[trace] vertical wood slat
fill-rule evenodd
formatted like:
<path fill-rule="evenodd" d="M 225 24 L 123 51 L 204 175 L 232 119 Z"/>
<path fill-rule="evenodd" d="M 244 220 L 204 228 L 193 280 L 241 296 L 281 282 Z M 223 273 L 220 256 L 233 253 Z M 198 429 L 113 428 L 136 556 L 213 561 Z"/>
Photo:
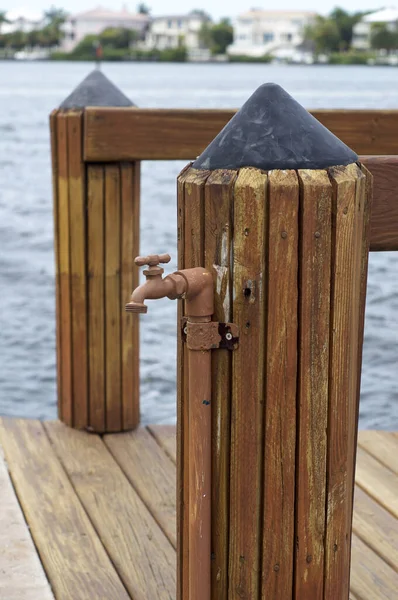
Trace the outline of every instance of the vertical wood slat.
<path fill-rule="evenodd" d="M 60 386 L 58 391 L 60 399 L 59 404 L 59 413 L 62 420 L 68 425 L 73 426 L 72 387 L 72 322 L 71 289 L 70 240 L 70 223 L 68 169 L 68 122 L 66 113 L 58 113 L 56 117 L 57 123 L 56 131 L 57 135 L 58 185 L 57 184 L 58 216 L 59 281 L 59 310 L 60 348 L 58 360 L 60 364 Z"/>
<path fill-rule="evenodd" d="M 203 266 L 204 256 L 204 188 L 209 172 L 192 169 L 183 174 L 184 182 L 184 256 L 185 268 Z M 188 358 L 188 352 L 184 351 L 184 373 L 182 394 L 184 399 L 182 409 L 182 441 L 184 450 L 183 480 L 184 497 L 182 527 L 182 544 L 180 562 L 182 569 L 181 580 L 182 600 L 189 598 L 189 556 L 188 551 L 189 539 L 188 534 L 189 514 L 189 404 L 188 383 L 189 379 Z"/>
<path fill-rule="evenodd" d="M 327 438 L 329 338 L 330 283 L 331 257 L 331 186 L 326 171 L 300 170 L 299 177 L 301 190 L 300 201 L 299 325 L 298 420 L 297 442 L 296 501 L 295 600 L 318 600 L 323 594 L 325 514 L 326 454 Z"/>
<path fill-rule="evenodd" d="M 297 374 L 298 238 L 299 185 L 295 171 L 274 171 L 269 174 L 268 200 L 269 212 L 267 305 L 265 403 L 264 496 L 264 523 L 262 563 L 262 599 L 292 600 L 294 545 L 295 458 L 296 446 L 296 384 Z"/>
<path fill-rule="evenodd" d="M 357 206 L 355 189 L 356 181 L 347 168 L 341 169 L 336 168 L 329 171 L 333 192 L 331 296 L 329 386 L 329 398 L 326 505 L 325 569 L 324 576 L 324 598 L 330 600 L 338 597 L 347 598 L 349 593 L 349 573 L 347 567 L 350 561 L 349 550 L 349 542 L 350 528 L 347 529 L 348 498 L 351 494 L 352 483 L 349 477 L 350 448 L 349 441 L 354 434 L 355 428 L 350 417 L 350 406 L 354 407 L 356 402 L 356 390 L 351 390 L 351 379 L 356 376 L 356 365 L 352 364 L 351 358 L 353 346 L 357 346 L 357 335 L 353 335 L 351 326 L 354 316 L 354 303 L 358 302 L 353 283 L 358 273 L 356 257 L 358 244 L 356 232 Z"/>
<path fill-rule="evenodd" d="M 346 167 L 356 182 L 355 199 L 355 238 L 352 304 L 351 334 L 352 338 L 351 348 L 350 391 L 350 400 L 348 406 L 348 419 L 349 429 L 348 436 L 347 487 L 346 518 L 346 530 L 348 538 L 348 557 L 346 569 L 346 584 L 344 592 L 349 594 L 349 571 L 351 560 L 351 542 L 355 477 L 355 468 L 358 422 L 358 404 L 361 376 L 360 372 L 362 351 L 363 322 L 360 320 L 364 317 L 365 305 L 365 300 L 362 280 L 363 276 L 362 267 L 364 247 L 370 242 L 364 236 L 368 235 L 366 228 L 365 208 L 367 195 L 366 178 L 357 163 Z"/>
<path fill-rule="evenodd" d="M 61 315 L 60 276 L 60 263 L 59 240 L 59 206 L 58 183 L 59 172 L 58 171 L 58 153 L 57 130 L 57 118 L 58 110 L 53 110 L 50 116 L 51 155 L 52 159 L 52 177 L 53 199 L 53 219 L 55 267 L 55 302 L 56 324 L 56 350 L 57 372 L 57 395 L 58 411 L 60 414 L 61 408 L 62 376 L 61 377 L 62 370 L 61 361 L 62 363 L 61 350 Z"/>
<path fill-rule="evenodd" d="M 187 360 L 181 334 L 181 322 L 184 312 L 184 300 L 178 300 L 177 315 L 177 439 L 177 541 L 177 600 L 184 600 L 183 590 L 187 590 L 187 578 L 184 574 L 184 566 L 187 553 L 187 528 L 188 490 L 186 486 L 184 472 L 186 464 L 186 458 L 187 448 L 184 442 L 186 434 L 185 427 L 186 397 L 185 392 L 187 388 L 188 374 L 185 370 Z M 184 192 L 186 175 L 191 165 L 187 165 L 177 178 L 177 226 L 178 236 L 177 240 L 178 254 L 178 270 L 185 269 L 185 205 Z"/>
<path fill-rule="evenodd" d="M 121 340 L 120 336 L 121 324 L 121 298 L 120 289 L 121 245 L 120 239 L 121 227 L 121 199 L 120 170 L 118 165 L 105 165 L 105 298 L 105 358 L 106 380 L 106 431 L 121 431 L 122 423 L 121 394 Z"/>
<path fill-rule="evenodd" d="M 139 235 L 140 231 L 139 222 L 140 174 L 140 162 L 134 163 L 123 163 L 120 168 L 121 186 L 121 307 L 128 301 L 131 293 L 138 285 L 139 281 L 138 269 L 133 262 L 134 257 L 139 255 Z M 126 430 L 135 428 L 139 421 L 139 407 L 138 403 L 139 393 L 139 319 L 121 310 L 121 372 L 122 387 L 121 391 L 122 413 L 122 429 Z"/>
<path fill-rule="evenodd" d="M 68 160 L 69 170 L 68 174 L 69 188 L 70 228 L 71 290 L 72 314 L 72 353 L 73 375 L 73 426 L 77 428 L 85 428 L 88 421 L 88 343 L 87 320 L 86 259 L 86 227 L 85 166 L 82 155 L 83 135 L 82 121 L 84 113 L 70 111 L 67 116 L 68 128 Z"/>
<path fill-rule="evenodd" d="M 267 223 L 266 210 L 266 194 L 267 176 L 260 171 L 248 169 L 241 169 L 235 184 L 234 197 L 233 294 L 233 321 L 240 329 L 240 346 L 233 354 L 233 366 L 231 418 L 230 514 L 229 557 L 229 600 L 240 600 L 244 598 L 257 598 L 259 593 L 260 565 L 260 549 L 262 537 L 261 521 L 263 452 L 263 392 L 265 307 L 266 255 L 265 243 Z"/>
<path fill-rule="evenodd" d="M 229 494 L 230 417 L 230 394 L 232 358 L 229 350 L 219 350 L 212 353 L 212 396 L 211 400 L 212 414 L 212 477 L 216 483 L 212 488 L 212 574 L 211 597 L 215 600 L 226 600 L 228 592 Z M 232 318 L 232 290 L 231 255 L 233 194 L 237 171 L 213 171 L 206 182 L 205 191 L 205 256 L 204 267 L 213 273 L 215 310 L 213 320 L 221 322 L 230 322 Z"/>
<path fill-rule="evenodd" d="M 105 431 L 105 281 L 104 258 L 105 254 L 104 231 L 105 226 L 104 169 L 102 165 L 87 165 L 87 233 L 88 255 L 88 284 L 89 366 L 89 427 L 95 431 Z"/>

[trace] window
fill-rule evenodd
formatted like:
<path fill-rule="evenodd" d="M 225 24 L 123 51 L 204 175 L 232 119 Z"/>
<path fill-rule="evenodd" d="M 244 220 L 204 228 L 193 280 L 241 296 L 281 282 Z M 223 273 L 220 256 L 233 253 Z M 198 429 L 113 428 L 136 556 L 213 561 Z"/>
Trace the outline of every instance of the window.
<path fill-rule="evenodd" d="M 272 42 L 274 39 L 274 33 L 268 32 L 263 34 L 263 42 L 265 43 Z"/>
<path fill-rule="evenodd" d="M 293 35 L 290 33 L 283 33 L 285 34 L 281 34 L 281 39 L 284 41 L 291 42 L 293 38 Z"/>
<path fill-rule="evenodd" d="M 239 40 L 245 40 L 247 39 L 247 35 L 243 34 L 242 34 L 240 35 L 239 36 Z"/>
<path fill-rule="evenodd" d="M 243 25 L 252 25 L 253 21 L 250 19 L 241 19 L 240 22 Z"/>
<path fill-rule="evenodd" d="M 178 20 L 177 22 L 177 26 L 180 30 L 182 27 L 182 20 Z"/>
<path fill-rule="evenodd" d="M 297 20 L 292 20 L 292 24 L 298 27 L 301 27 L 303 23 L 302 22 L 301 20 L 295 19 Z"/>
<path fill-rule="evenodd" d="M 168 19 L 167 26 L 169 29 L 172 28 L 172 22 L 173 21 L 169 20 Z"/>

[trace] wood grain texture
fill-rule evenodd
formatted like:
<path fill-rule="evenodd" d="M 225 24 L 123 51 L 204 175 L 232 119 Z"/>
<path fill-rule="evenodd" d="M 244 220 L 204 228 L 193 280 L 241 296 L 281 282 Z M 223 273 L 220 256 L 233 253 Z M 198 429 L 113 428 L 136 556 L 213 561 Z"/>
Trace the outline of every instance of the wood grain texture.
<path fill-rule="evenodd" d="M 86 267 L 87 261 L 86 238 L 86 207 L 85 184 L 85 167 L 82 156 L 83 122 L 83 113 L 70 111 L 67 116 L 68 130 L 68 172 L 69 194 L 70 224 L 70 255 L 71 277 L 72 329 L 73 397 L 73 426 L 79 429 L 87 427 L 88 423 L 88 343 L 87 290 L 86 286 L 87 278 Z"/>
<path fill-rule="evenodd" d="M 184 301 L 179 298 L 177 309 L 177 491 L 177 600 L 183 600 L 188 585 L 187 570 L 183 570 L 186 563 L 188 538 L 187 533 L 188 489 L 185 471 L 188 459 L 187 438 L 188 433 L 184 426 L 188 419 L 187 396 L 186 392 L 188 381 L 186 350 L 182 341 L 182 335 L 181 324 L 184 313 Z M 179 175 L 177 181 L 177 232 L 178 270 L 185 269 L 185 200 L 184 196 L 185 186 L 185 178 L 191 168 L 188 163 Z"/>
<path fill-rule="evenodd" d="M 235 114 L 236 110 L 170 109 L 159 109 L 90 107 L 85 110 L 85 141 L 84 146 L 85 160 L 89 162 L 116 160 L 174 160 L 193 159 L 200 154 Z M 312 114 L 324 125 L 358 154 L 397 154 L 397 110 L 312 110 Z"/>
<path fill-rule="evenodd" d="M 389 565 L 398 572 L 398 524 L 396 519 L 356 485 L 355 494 L 354 514 L 353 523 L 353 532 Z"/>
<path fill-rule="evenodd" d="M 100 165 L 87 165 L 87 214 L 88 280 L 88 338 L 89 360 L 89 429 L 98 432 L 104 432 L 106 427 L 105 416 L 106 391 L 105 382 L 105 268 L 105 186 L 104 167 Z"/>
<path fill-rule="evenodd" d="M 2 451 L 0 446 L 0 504 L 1 508 L 0 519 L 0 597 L 9 600 L 55 600 L 51 590 L 39 558 L 10 479 L 7 468 L 2 455 Z"/>
<path fill-rule="evenodd" d="M 358 435 L 358 444 L 361 447 L 387 467 L 397 475 L 398 475 L 398 439 L 395 433 L 383 431 L 375 431 L 361 430 Z"/>
<path fill-rule="evenodd" d="M 176 427 L 173 425 L 150 425 L 146 427 L 156 440 L 160 446 L 165 452 L 168 457 L 176 464 L 177 460 L 176 430 Z"/>
<path fill-rule="evenodd" d="M 92 600 L 93 597 L 104 600 L 111 598 L 125 600 L 129 597 L 79 501 L 71 484 L 53 450 L 42 425 L 37 421 L 30 421 L 2 418 L 0 422 L 0 439 L 19 500 L 36 546 L 57 600 Z M 86 435 L 76 431 L 76 435 Z"/>
<path fill-rule="evenodd" d="M 210 172 L 206 171 L 200 171 L 190 168 L 179 178 L 184 180 L 184 198 L 182 206 L 184 228 L 183 241 L 184 245 L 183 252 L 184 268 L 190 268 L 204 265 L 204 217 L 205 195 L 205 184 Z M 183 487 L 183 513 L 180 525 L 182 529 L 182 549 L 180 559 L 182 583 L 181 592 L 181 600 L 189 597 L 189 469 L 189 395 L 188 391 L 189 383 L 188 350 L 184 349 L 183 360 L 183 380 L 181 393 L 183 397 L 182 412 L 180 409 L 181 429 L 181 435 L 183 439 L 183 479 L 181 483 Z M 180 522 L 180 516 L 176 517 Z"/>
<path fill-rule="evenodd" d="M 175 600 L 175 554 L 171 545 L 107 449 L 100 437 L 69 429 L 57 421 L 45 425 L 53 446 L 67 473 L 81 502 L 130 595 L 136 600 L 147 600 L 152 597 L 161 600 Z M 115 594 L 109 594 L 106 598 L 120 598 Z"/>
<path fill-rule="evenodd" d="M 351 586 L 352 592 L 362 600 L 396 600 L 398 587 L 398 574 L 385 563 L 366 545 L 355 535 L 353 535 L 352 544 L 352 561 L 353 567 L 351 577 Z"/>
<path fill-rule="evenodd" d="M 230 432 L 230 417 L 232 356 L 229 350 L 220 350 L 212 353 L 212 396 L 211 400 L 212 412 L 212 524 L 211 534 L 212 538 L 212 596 L 213 600 L 226 600 L 228 591 L 229 482 Z M 234 185 L 237 175 L 236 171 L 220 171 L 213 171 L 205 183 L 205 253 L 204 266 L 213 274 L 215 311 L 212 319 L 221 322 L 232 322 L 232 277 L 231 266 L 232 250 L 231 246 L 232 230 L 232 217 Z"/>
<path fill-rule="evenodd" d="M 271 171 L 269 175 L 268 198 L 269 223 L 268 228 L 267 279 L 267 306 L 265 374 L 265 419 L 263 531 L 262 566 L 262 579 L 261 598 L 266 599 L 291 600 L 293 583 L 295 493 L 296 411 L 297 359 L 298 263 L 298 243 L 299 183 L 295 171 Z"/>
<path fill-rule="evenodd" d="M 189 600 L 211 600 L 211 505 L 212 501 L 211 486 L 211 399 L 211 350 L 192 350 L 188 344 L 189 384 L 189 531 L 188 535 L 189 543 Z M 208 322 L 212 317 L 208 316 Z"/>
<path fill-rule="evenodd" d="M 267 176 L 258 170 L 241 169 L 235 184 L 234 199 L 233 282 L 233 321 L 240 329 L 240 345 L 233 355 L 231 422 L 229 571 L 229 599 L 257 598 L 259 593 L 260 555 L 262 535 L 263 434 L 264 392 L 263 383 L 265 363 L 264 351 L 265 301 L 266 293 L 266 251 L 265 242 L 267 222 L 266 211 L 266 196 Z"/>
<path fill-rule="evenodd" d="M 121 203 L 120 172 L 119 165 L 105 165 L 105 357 L 106 379 L 106 432 L 113 432 L 120 431 L 122 427 L 121 382 L 121 311 L 122 307 L 120 291 L 121 247 L 120 243 L 121 225 Z"/>
<path fill-rule="evenodd" d="M 357 453 L 356 478 L 357 485 L 389 512 L 398 520 L 398 480 L 392 471 L 383 465 L 369 453 L 358 446 Z"/>
<path fill-rule="evenodd" d="M 57 143 L 58 173 L 58 222 L 59 290 L 59 304 L 60 350 L 58 360 L 61 366 L 60 378 L 58 391 L 59 397 L 59 417 L 67 424 L 71 426 L 73 422 L 72 379 L 73 375 L 72 368 L 72 322 L 70 244 L 70 217 L 68 171 L 68 138 L 67 115 L 60 112 L 57 116 Z"/>
<path fill-rule="evenodd" d="M 351 531 L 355 481 L 355 468 L 359 411 L 360 381 L 360 370 L 362 363 L 362 352 L 366 295 L 363 281 L 364 275 L 363 271 L 365 260 L 367 266 L 367 257 L 369 245 L 369 235 L 368 220 L 370 209 L 369 187 L 366 175 L 362 171 L 361 167 L 355 164 L 345 167 L 356 180 L 356 201 L 355 217 L 356 239 L 354 253 L 354 266 L 351 327 L 352 341 L 351 365 L 350 395 L 352 399 L 348 404 L 348 418 L 349 426 L 347 443 L 348 447 L 347 476 L 348 485 L 351 491 L 347 498 L 346 527 L 347 532 Z M 350 563 L 351 555 L 351 537 L 348 533 L 349 550 L 348 557 Z"/>
<path fill-rule="evenodd" d="M 295 599 L 317 600 L 323 596 L 325 516 L 326 465 L 328 404 L 328 382 L 330 305 L 331 241 L 331 215 L 332 189 L 326 171 L 301 170 L 299 174 L 301 191 L 300 202 L 299 326 L 298 427 L 297 443 L 296 516 Z"/>
<path fill-rule="evenodd" d="M 60 286 L 60 268 L 59 245 L 59 209 L 58 186 L 58 153 L 57 130 L 57 118 L 58 110 L 53 110 L 50 116 L 50 132 L 51 148 L 52 170 L 53 206 L 54 240 L 55 272 L 55 299 L 56 321 L 56 350 L 57 372 L 57 400 L 58 412 L 60 415 L 61 409 L 62 374 L 61 341 L 61 309 Z"/>
<path fill-rule="evenodd" d="M 175 498 L 175 487 L 176 473 L 174 465 L 150 433 L 144 428 L 138 428 L 137 430 L 128 434 L 113 434 L 104 436 L 104 442 L 134 488 L 172 544 L 176 549 L 176 521 Z"/>
<path fill-rule="evenodd" d="M 125 305 L 129 300 L 131 293 L 139 285 L 139 277 L 138 268 L 134 262 L 134 258 L 139 255 L 140 224 L 139 220 L 140 208 L 140 162 L 131 164 L 124 163 L 120 165 L 121 192 L 121 306 Z M 121 310 L 121 370 L 122 430 L 134 429 L 139 423 L 139 318 Z"/>
<path fill-rule="evenodd" d="M 329 169 L 333 191 L 332 228 L 332 250 L 330 328 L 329 397 L 329 409 L 327 431 L 326 529 L 325 552 L 324 597 L 332 600 L 337 597 L 347 598 L 349 590 L 349 574 L 351 519 L 354 454 L 353 442 L 356 432 L 355 426 L 357 395 L 357 365 L 359 314 L 360 303 L 359 294 L 359 285 L 361 274 L 359 263 L 362 249 L 362 239 L 358 232 L 357 178 L 349 167 Z"/>
<path fill-rule="evenodd" d="M 369 199 L 371 207 L 370 222 L 370 250 L 377 251 L 398 250 L 398 156 L 361 156 L 360 159 L 367 177 L 370 196 L 371 196 L 373 188 L 373 201 L 371 197 Z M 369 171 L 371 175 L 369 178 Z"/>

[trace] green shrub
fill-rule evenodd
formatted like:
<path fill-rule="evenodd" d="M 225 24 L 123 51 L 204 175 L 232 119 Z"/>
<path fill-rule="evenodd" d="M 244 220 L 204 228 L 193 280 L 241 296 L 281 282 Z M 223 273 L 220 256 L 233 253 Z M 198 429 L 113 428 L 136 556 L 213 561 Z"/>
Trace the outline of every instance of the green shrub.
<path fill-rule="evenodd" d="M 329 64 L 344 65 L 367 65 L 374 56 L 372 53 L 360 52 L 350 51 L 352 52 L 340 53 L 334 53 L 330 55 L 329 60 Z"/>
<path fill-rule="evenodd" d="M 229 55 L 228 58 L 229 58 L 229 62 L 236 63 L 268 63 L 272 61 L 273 57 L 270 55 L 264 55 L 260 57 L 255 57 L 244 55 Z"/>

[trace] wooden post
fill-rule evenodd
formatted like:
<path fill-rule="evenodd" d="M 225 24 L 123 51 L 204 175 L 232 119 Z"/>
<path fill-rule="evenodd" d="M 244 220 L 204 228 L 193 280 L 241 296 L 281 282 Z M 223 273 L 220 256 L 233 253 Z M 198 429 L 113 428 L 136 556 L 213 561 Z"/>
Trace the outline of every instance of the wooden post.
<path fill-rule="evenodd" d="M 233 321 L 240 329 L 239 350 L 214 350 L 212 357 L 212 556 L 212 600 L 262 599 L 267 600 L 348 600 L 351 528 L 360 361 L 362 347 L 369 227 L 371 175 L 357 164 L 357 156 L 276 85 L 262 85 L 191 167 L 184 170 L 178 180 L 179 242 L 179 267 L 188 268 L 202 264 L 213 273 L 215 292 L 215 321 Z M 184 359 L 186 349 L 180 336 L 178 383 L 178 525 L 179 600 L 189 600 L 188 524 L 187 520 L 189 447 L 188 429 L 190 406 L 188 391 L 191 374 Z"/>
<path fill-rule="evenodd" d="M 87 106 L 103 106 L 122 107 L 134 105 L 98 70 L 94 70 L 50 116 L 53 168 L 54 229 L 56 264 L 56 315 L 58 410 L 59 419 L 71 427 L 98 432 L 112 432 L 134 429 L 139 423 L 139 344 L 138 320 L 125 313 L 123 306 L 138 283 L 138 271 L 131 261 L 139 252 L 140 162 L 86 163 L 83 158 L 85 110 Z"/>

